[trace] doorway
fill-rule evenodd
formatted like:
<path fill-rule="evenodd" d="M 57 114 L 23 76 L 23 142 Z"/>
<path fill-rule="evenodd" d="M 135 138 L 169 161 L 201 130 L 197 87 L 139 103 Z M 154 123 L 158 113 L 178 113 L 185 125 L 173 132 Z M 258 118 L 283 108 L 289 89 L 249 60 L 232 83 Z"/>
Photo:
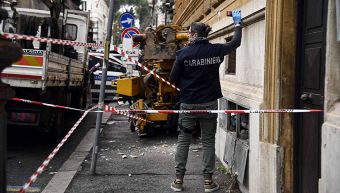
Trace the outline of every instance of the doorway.
<path fill-rule="evenodd" d="M 311 109 L 323 109 L 324 97 L 325 65 L 326 32 L 328 0 L 299 0 L 298 11 L 298 16 L 297 61 L 297 75 L 296 80 L 297 92 L 296 103 L 298 108 Z M 298 114 L 296 118 L 295 135 L 295 168 L 296 173 L 295 178 L 295 193 L 318 193 L 318 182 L 321 175 L 321 128 L 323 121 L 323 113 L 305 113 L 303 114 Z"/>

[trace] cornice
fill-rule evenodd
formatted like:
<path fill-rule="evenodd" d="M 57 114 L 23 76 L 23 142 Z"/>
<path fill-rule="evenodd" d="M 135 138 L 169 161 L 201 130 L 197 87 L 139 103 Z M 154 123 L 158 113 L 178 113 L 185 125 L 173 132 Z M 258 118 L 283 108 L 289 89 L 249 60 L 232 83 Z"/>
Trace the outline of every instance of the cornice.
<path fill-rule="evenodd" d="M 189 15 L 193 13 L 192 10 L 196 10 L 197 5 L 201 4 L 204 2 L 201 0 L 191 0 L 182 13 L 178 18 L 176 22 L 175 20 L 175 24 L 179 24 L 183 23 L 183 21 L 187 20 Z"/>
<path fill-rule="evenodd" d="M 265 8 L 263 8 L 247 16 L 242 19 L 243 27 L 245 27 L 260 21 L 265 19 Z M 230 33 L 233 32 L 234 28 L 234 24 L 231 24 L 214 32 L 209 35 L 208 38 L 209 40 L 214 39 L 216 38 Z"/>

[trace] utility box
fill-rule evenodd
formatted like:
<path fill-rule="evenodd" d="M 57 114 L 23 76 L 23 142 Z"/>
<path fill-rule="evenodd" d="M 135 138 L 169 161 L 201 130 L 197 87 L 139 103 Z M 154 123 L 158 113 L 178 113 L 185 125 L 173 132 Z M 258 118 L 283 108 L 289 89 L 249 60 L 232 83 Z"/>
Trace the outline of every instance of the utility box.
<path fill-rule="evenodd" d="M 127 78 L 119 79 L 117 81 L 117 94 L 121 95 L 130 96 L 136 96 L 141 94 L 141 86 L 143 83 L 143 79 L 140 77 L 131 77 Z"/>

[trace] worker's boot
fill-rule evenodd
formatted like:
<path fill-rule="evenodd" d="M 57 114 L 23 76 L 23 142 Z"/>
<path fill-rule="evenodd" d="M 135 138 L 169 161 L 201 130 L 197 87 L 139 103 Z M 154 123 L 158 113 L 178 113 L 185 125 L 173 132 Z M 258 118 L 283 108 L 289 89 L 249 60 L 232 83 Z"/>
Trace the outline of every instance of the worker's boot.
<path fill-rule="evenodd" d="M 171 184 L 171 189 L 172 189 L 176 192 L 180 192 L 184 190 L 183 185 L 183 178 L 176 178 Z"/>
<path fill-rule="evenodd" d="M 211 180 L 212 179 L 207 179 L 209 180 L 204 180 L 204 186 L 205 192 L 213 192 L 218 190 L 219 189 L 219 185 Z"/>

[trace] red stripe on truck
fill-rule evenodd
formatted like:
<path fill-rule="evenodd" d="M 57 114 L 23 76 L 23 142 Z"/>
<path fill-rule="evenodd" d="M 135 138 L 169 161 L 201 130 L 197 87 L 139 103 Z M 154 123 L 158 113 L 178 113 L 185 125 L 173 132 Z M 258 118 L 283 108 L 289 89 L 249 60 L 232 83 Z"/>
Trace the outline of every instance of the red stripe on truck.
<path fill-rule="evenodd" d="M 13 78 L 26 79 L 41 80 L 42 80 L 42 76 L 32 75 L 15 74 L 2 73 L 0 73 L 0 77 L 5 78 Z"/>

